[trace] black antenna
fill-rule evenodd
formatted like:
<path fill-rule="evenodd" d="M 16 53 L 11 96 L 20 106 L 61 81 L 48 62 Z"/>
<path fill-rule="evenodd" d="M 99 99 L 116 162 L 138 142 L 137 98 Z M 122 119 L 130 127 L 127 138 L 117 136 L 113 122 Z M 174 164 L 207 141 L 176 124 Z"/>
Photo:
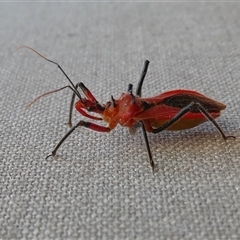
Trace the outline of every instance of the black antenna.
<path fill-rule="evenodd" d="M 47 61 L 52 63 L 56 65 L 57 65 L 57 66 L 65 76 L 68 80 L 72 86 L 72 89 L 73 87 L 75 94 L 80 98 L 78 99 L 82 100 L 82 98 L 79 92 L 71 80 L 65 72 L 58 63 L 55 62 L 45 57 L 41 54 L 32 48 L 27 46 L 21 46 L 19 47 L 15 50 L 19 50 L 21 48 L 26 48 L 31 50 L 41 57 Z"/>

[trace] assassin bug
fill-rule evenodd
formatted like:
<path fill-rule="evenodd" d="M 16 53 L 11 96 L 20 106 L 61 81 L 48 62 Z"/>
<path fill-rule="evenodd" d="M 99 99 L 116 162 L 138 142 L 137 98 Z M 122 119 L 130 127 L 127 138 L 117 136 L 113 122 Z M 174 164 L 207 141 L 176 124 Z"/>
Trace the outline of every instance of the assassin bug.
<path fill-rule="evenodd" d="M 226 136 L 221 128 L 215 120 L 226 107 L 224 104 L 207 97 L 195 91 L 189 90 L 171 90 L 154 97 L 144 98 L 141 97 L 142 85 L 148 69 L 149 61 L 145 61 L 138 85 L 136 90 L 136 94 L 133 94 L 133 85 L 129 83 L 127 93 L 122 93 L 119 99 L 115 99 L 111 95 L 111 100 L 104 104 L 100 104 L 86 86 L 81 82 L 74 85 L 68 76 L 59 64 L 45 57 L 30 47 L 22 46 L 18 48 L 28 48 L 46 60 L 56 65 L 69 81 L 70 85 L 48 92 L 38 97 L 29 104 L 27 108 L 42 97 L 52 93 L 57 92 L 66 88 L 70 88 L 73 93 L 70 107 L 69 120 L 68 125 L 72 128 L 60 141 L 54 149 L 51 154 L 46 157 L 55 156 L 58 149 L 67 138 L 77 128 L 82 126 L 98 132 L 109 132 L 119 124 L 130 129 L 130 133 L 134 133 L 139 126 L 142 130 L 150 162 L 153 172 L 155 167 L 146 132 L 158 133 L 164 130 L 170 130 L 174 131 L 187 129 L 195 127 L 209 120 L 218 130 L 224 140 L 236 137 L 232 136 Z M 76 95 L 78 98 L 74 106 L 78 112 L 87 118 L 98 121 L 105 121 L 109 126 L 102 126 L 91 122 L 80 120 L 76 125 L 72 127 L 72 113 Z M 77 88 L 80 88 L 85 96 L 83 98 Z M 98 116 L 92 115 L 91 112 L 98 114 Z"/>

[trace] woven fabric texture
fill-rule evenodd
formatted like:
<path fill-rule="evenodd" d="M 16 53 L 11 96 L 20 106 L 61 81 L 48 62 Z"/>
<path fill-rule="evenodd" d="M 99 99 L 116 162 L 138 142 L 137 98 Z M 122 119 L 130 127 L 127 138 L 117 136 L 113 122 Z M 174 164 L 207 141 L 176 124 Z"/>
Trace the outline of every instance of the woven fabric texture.
<path fill-rule="evenodd" d="M 0 3 L 0 106 L 1 110 L 0 169 L 0 239 L 225 239 L 240 239 L 240 53 L 240 3 L 197 3 L 193 2 L 151 3 L 121 3 L 117 2 L 73 3 L 33 3 Z M 42 59 L 27 49 L 14 50 L 21 45 L 33 47 L 45 56 L 59 63 L 75 84 L 82 80 L 102 104 L 108 102 L 112 95 L 116 98 L 126 91 L 129 83 L 133 84 L 135 90 L 145 58 L 151 61 L 143 88 L 143 96 L 154 96 L 171 89 L 189 89 L 196 90 L 228 105 L 217 121 L 227 135 L 235 135 L 237 139 L 224 141 L 214 126 L 208 122 L 196 128 L 178 132 L 164 132 L 160 134 L 148 134 L 154 160 L 159 170 L 154 175 L 150 168 L 141 130 L 131 137 L 127 128 L 117 127 L 107 135 L 82 128 L 76 130 L 64 143 L 54 158 L 44 159 L 69 129 L 67 125 L 71 93 L 69 89 L 44 97 L 26 111 L 25 106 L 36 97 L 44 93 L 67 85 L 67 80 L 56 66 Z M 73 124 L 84 118 L 74 110 Z"/>

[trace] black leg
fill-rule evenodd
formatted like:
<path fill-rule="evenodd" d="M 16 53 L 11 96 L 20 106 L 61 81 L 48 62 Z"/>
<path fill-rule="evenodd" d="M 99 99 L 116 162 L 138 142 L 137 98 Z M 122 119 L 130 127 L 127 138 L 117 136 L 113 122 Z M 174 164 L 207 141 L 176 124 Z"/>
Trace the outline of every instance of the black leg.
<path fill-rule="evenodd" d="M 72 126 L 72 118 L 73 108 L 75 100 L 76 93 L 74 92 L 73 92 L 71 101 L 70 106 L 69 116 L 68 125 L 71 129 Z M 80 83 L 78 83 L 75 85 L 75 89 L 77 89 L 79 87 Z"/>
<path fill-rule="evenodd" d="M 210 114 L 200 105 L 198 103 L 198 107 L 197 107 L 208 120 L 211 121 L 218 130 L 220 133 L 223 139 L 226 140 L 230 138 L 234 138 L 235 140 L 235 136 L 226 136 L 221 128 L 214 119 L 215 118 L 212 118 Z"/>
<path fill-rule="evenodd" d="M 83 127 L 85 127 L 95 131 L 102 132 L 110 132 L 111 130 L 110 128 L 102 126 L 89 122 L 83 121 L 82 120 L 78 122 L 74 127 L 70 129 L 60 141 L 54 149 L 51 154 L 46 157 L 46 159 L 50 157 L 51 156 L 55 156 L 57 151 L 59 148 L 68 137 L 72 134 L 75 129 L 82 126 Z"/>
<path fill-rule="evenodd" d="M 53 156 L 55 156 L 57 151 L 59 148 L 63 143 L 71 134 L 79 125 L 79 123 L 72 128 L 67 133 L 60 141 L 54 149 L 51 154 L 46 157 L 46 159 L 50 157 L 51 156 L 55 157 Z"/>
<path fill-rule="evenodd" d="M 176 122 L 183 116 L 187 113 L 191 111 L 193 108 L 197 109 L 205 116 L 207 120 L 211 121 L 218 130 L 225 141 L 226 140 L 229 138 L 236 138 L 233 136 L 226 136 L 221 128 L 218 124 L 204 108 L 200 103 L 191 102 L 191 103 L 186 106 L 178 112 L 175 116 L 160 127 L 156 129 L 153 129 L 152 133 L 158 133 L 166 129 L 171 126 Z"/>
<path fill-rule="evenodd" d="M 175 116 L 160 127 L 156 129 L 153 129 L 152 133 L 158 133 L 164 130 L 172 125 L 177 121 L 184 115 L 190 111 L 195 105 L 195 102 L 192 102 L 186 106 L 179 111 Z"/>
<path fill-rule="evenodd" d="M 146 75 L 148 68 L 149 62 L 150 64 L 149 60 L 146 60 L 144 63 L 143 69 L 141 74 L 139 82 L 137 87 L 136 94 L 136 95 L 141 97 L 142 85 Z"/>
<path fill-rule="evenodd" d="M 151 166 L 154 173 L 154 169 L 155 165 L 153 160 L 151 151 L 147 135 L 145 128 L 145 127 L 142 121 L 139 121 L 139 124 L 135 125 L 134 129 L 132 129 L 132 132 L 135 132 L 139 125 L 140 126 L 141 126 L 143 134 L 146 147 L 150 163 Z M 148 66 L 150 62 L 147 59 L 144 63 L 143 69 L 141 74 L 139 82 L 137 87 L 136 94 L 137 96 L 141 97 L 142 85 L 146 75 L 148 68 Z M 130 131 L 131 133 L 131 130 Z"/>
<path fill-rule="evenodd" d="M 145 128 L 145 127 L 142 121 L 139 121 L 140 124 L 142 128 L 144 139 L 147 150 L 148 155 L 151 167 L 152 167 L 153 172 L 154 174 L 154 170 L 155 166 L 152 156 L 152 154 L 150 149 L 149 142 L 147 136 L 147 134 Z"/>

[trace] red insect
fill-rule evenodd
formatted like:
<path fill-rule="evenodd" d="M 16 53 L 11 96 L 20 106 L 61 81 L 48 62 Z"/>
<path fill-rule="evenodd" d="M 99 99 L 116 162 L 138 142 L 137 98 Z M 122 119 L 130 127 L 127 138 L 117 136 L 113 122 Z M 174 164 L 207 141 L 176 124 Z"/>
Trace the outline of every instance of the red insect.
<path fill-rule="evenodd" d="M 197 126 L 209 120 L 218 130 L 224 140 L 236 137 L 232 136 L 226 136 L 221 128 L 215 120 L 226 107 L 224 104 L 207 97 L 197 92 L 189 90 L 174 90 L 166 92 L 154 97 L 142 98 L 141 95 L 142 86 L 149 64 L 148 60 L 145 61 L 139 82 L 137 87 L 136 94 L 133 94 L 133 85 L 129 84 L 127 93 L 122 93 L 119 99 L 115 99 L 111 95 L 111 100 L 104 104 L 100 104 L 86 86 L 81 82 L 75 86 L 59 64 L 48 59 L 30 47 L 22 46 L 33 51 L 46 60 L 58 66 L 58 67 L 66 77 L 70 84 L 59 89 L 48 92 L 40 96 L 30 103 L 27 107 L 29 107 L 37 100 L 44 96 L 61 90 L 65 88 L 70 88 L 73 92 L 68 123 L 71 129 L 60 141 L 52 152 L 47 158 L 51 156 L 55 156 L 58 149 L 70 134 L 77 128 L 82 126 L 98 132 L 109 132 L 119 124 L 129 128 L 130 132 L 135 132 L 138 127 L 142 128 L 145 142 L 152 170 L 154 171 L 154 163 L 150 149 L 146 132 L 158 133 L 164 130 L 182 130 L 192 128 Z M 98 121 L 104 121 L 109 125 L 103 126 L 91 122 L 80 120 L 76 125 L 72 127 L 72 111 L 75 100 L 75 96 L 79 97 L 75 104 L 77 111 L 87 118 Z M 80 88 L 85 96 L 83 98 L 77 88 Z M 91 112 L 98 114 L 98 117 L 91 115 Z"/>

